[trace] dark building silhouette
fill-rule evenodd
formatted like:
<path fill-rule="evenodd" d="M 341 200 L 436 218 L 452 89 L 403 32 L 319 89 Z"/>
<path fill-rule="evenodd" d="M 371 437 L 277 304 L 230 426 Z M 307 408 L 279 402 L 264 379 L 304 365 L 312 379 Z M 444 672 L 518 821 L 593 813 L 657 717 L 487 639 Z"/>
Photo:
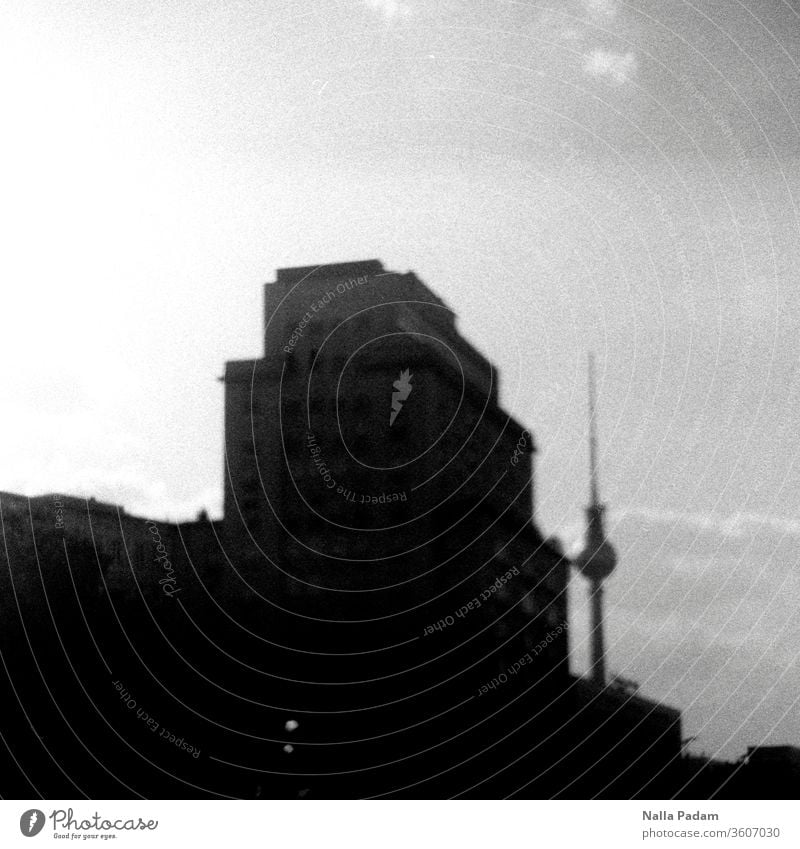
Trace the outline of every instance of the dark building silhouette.
<path fill-rule="evenodd" d="M 497 375 L 489 362 L 459 335 L 452 312 L 415 275 L 390 272 L 374 261 L 283 270 L 265 288 L 265 355 L 262 359 L 226 364 L 225 540 L 243 566 L 239 596 L 287 599 L 273 622 L 290 643 L 312 654 L 302 657 L 290 651 L 272 661 L 290 677 L 321 682 L 296 693 L 301 703 L 336 711 L 305 724 L 322 739 L 350 738 L 364 728 L 381 741 L 324 753 L 330 769 L 390 759 L 434 746 L 433 752 L 388 771 L 387 792 L 400 774 L 411 783 L 459 761 L 465 750 L 465 734 L 484 739 L 487 695 L 513 667 L 514 683 L 525 681 L 550 694 L 565 691 L 567 678 L 566 603 L 567 563 L 533 525 L 533 443 L 531 435 L 499 408 Z"/>
<path fill-rule="evenodd" d="M 225 364 L 224 518 L 172 524 L 131 516 L 115 505 L 53 494 L 31 499 L 0 493 L 5 546 L 0 577 L 3 730 L 3 797 L 398 797 L 665 798 L 703 789 L 703 795 L 746 792 L 745 774 L 797 769 L 792 755 L 751 752 L 747 764 L 727 765 L 682 756 L 680 713 L 596 675 L 589 681 L 571 674 L 568 666 L 567 589 L 569 562 L 535 525 L 534 436 L 500 408 L 497 372 L 460 334 L 452 311 L 413 274 L 387 271 L 378 260 L 280 270 L 265 288 L 264 355 Z"/>
<path fill-rule="evenodd" d="M 335 785 L 357 795 L 398 791 L 416 795 L 506 795 L 517 790 L 536 796 L 632 796 L 650 783 L 655 796 L 669 778 L 680 753 L 680 714 L 641 699 L 595 688 L 569 675 L 567 659 L 567 561 L 534 525 L 534 437 L 498 406 L 498 377 L 490 363 L 459 335 L 452 312 L 415 275 L 390 272 L 374 261 L 282 270 L 265 289 L 265 353 L 263 358 L 226 365 L 226 540 L 248 569 L 242 588 L 292 600 L 280 614 L 285 640 L 313 652 L 325 645 L 324 660 L 287 654 L 272 661 L 290 677 L 318 681 L 321 687 L 304 689 L 297 700 L 321 711 L 305 724 L 319 736 L 296 749 L 322 773 L 365 769 L 364 775 L 338 776 Z M 373 743 L 314 750 L 317 741 L 350 739 L 367 732 Z M 332 785 L 319 777 L 315 790 L 325 795 Z M 335 704 L 342 714 L 321 713 Z"/>
<path fill-rule="evenodd" d="M 797 799 L 800 785 L 800 748 L 788 745 L 762 745 L 748 748 L 747 752 L 736 762 L 719 761 L 705 756 L 687 756 L 681 761 L 680 786 L 675 794 L 681 798 L 762 799 Z"/>
<path fill-rule="evenodd" d="M 735 795 L 745 794 L 748 798 L 773 799 L 792 799 L 797 797 L 800 786 L 800 748 L 788 745 L 761 745 L 748 748 L 742 760 L 742 766 L 733 780 L 739 784 L 731 789 Z"/>

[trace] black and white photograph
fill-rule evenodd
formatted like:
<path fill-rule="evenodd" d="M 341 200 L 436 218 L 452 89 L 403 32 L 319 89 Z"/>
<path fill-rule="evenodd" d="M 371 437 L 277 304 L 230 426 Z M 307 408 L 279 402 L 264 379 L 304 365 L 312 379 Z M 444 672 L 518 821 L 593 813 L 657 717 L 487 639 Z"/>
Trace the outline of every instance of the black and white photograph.
<path fill-rule="evenodd" d="M 221 845 L 230 820 L 290 809 L 299 829 L 311 828 L 330 802 L 358 803 L 346 817 L 377 817 L 373 838 L 429 801 L 435 816 L 460 818 L 450 801 L 524 802 L 530 818 L 570 803 L 564 835 L 540 831 L 517 840 L 574 844 L 609 802 L 626 802 L 618 832 L 597 835 L 601 846 L 683 837 L 719 845 L 747 836 L 776 847 L 799 836 L 800 726 L 800 6 L 792 0 L 327 0 L 9 0 L 0 7 L 2 151 L 0 539 L 0 839 L 117 839 L 155 847 L 190 809 L 212 817 L 197 845 Z M 279 845 L 318 846 L 301 832 Z"/>

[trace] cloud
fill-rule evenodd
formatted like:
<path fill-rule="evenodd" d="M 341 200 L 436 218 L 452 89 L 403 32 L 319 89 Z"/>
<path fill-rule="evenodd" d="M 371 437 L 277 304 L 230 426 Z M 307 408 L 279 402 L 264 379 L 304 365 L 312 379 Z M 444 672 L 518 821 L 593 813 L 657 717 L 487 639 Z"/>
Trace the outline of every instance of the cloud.
<path fill-rule="evenodd" d="M 608 510 L 606 514 L 606 529 L 611 537 L 617 527 L 635 523 L 640 532 L 657 533 L 663 536 L 688 534 L 689 543 L 696 539 L 699 533 L 709 538 L 702 543 L 719 545 L 727 543 L 735 545 L 754 541 L 758 536 L 763 544 L 776 545 L 780 540 L 788 538 L 800 543 L 800 520 L 792 517 L 779 516 L 750 511 L 738 511 L 726 516 L 702 512 L 659 510 L 628 506 Z M 557 533 L 569 557 L 575 557 L 584 548 L 585 520 L 580 519 L 573 522 L 562 524 Z"/>
<path fill-rule="evenodd" d="M 778 534 L 800 537 L 800 520 L 794 518 L 778 516 L 749 511 L 740 511 L 725 517 L 707 513 L 649 510 L 636 507 L 610 511 L 610 520 L 615 522 L 630 518 L 642 520 L 646 522 L 670 525 L 683 525 L 692 529 L 722 536 L 726 538 L 750 538 L 759 531 L 770 531 Z"/>
<path fill-rule="evenodd" d="M 590 75 L 598 78 L 607 77 L 614 83 L 618 85 L 622 84 L 631 78 L 635 73 L 637 65 L 635 54 L 628 52 L 623 54 L 608 50 L 600 49 L 595 49 L 585 57 L 584 70 Z"/>
<path fill-rule="evenodd" d="M 624 33 L 616 31 L 626 22 L 620 20 L 618 0 L 582 0 L 583 17 L 568 16 L 550 9 L 542 9 L 537 19 L 537 33 L 550 41 L 569 43 L 570 48 L 582 51 L 584 58 L 583 71 L 593 77 L 606 80 L 615 85 L 620 85 L 632 79 L 637 69 L 637 58 L 633 51 L 620 52 L 600 46 Z"/>
<path fill-rule="evenodd" d="M 383 16 L 387 22 L 391 22 L 399 18 L 409 16 L 411 12 L 411 8 L 400 0 L 366 0 L 366 3 L 369 7 Z"/>
<path fill-rule="evenodd" d="M 593 17 L 600 18 L 614 18 L 617 12 L 617 5 L 615 0 L 586 0 L 586 6 L 587 10 Z"/>

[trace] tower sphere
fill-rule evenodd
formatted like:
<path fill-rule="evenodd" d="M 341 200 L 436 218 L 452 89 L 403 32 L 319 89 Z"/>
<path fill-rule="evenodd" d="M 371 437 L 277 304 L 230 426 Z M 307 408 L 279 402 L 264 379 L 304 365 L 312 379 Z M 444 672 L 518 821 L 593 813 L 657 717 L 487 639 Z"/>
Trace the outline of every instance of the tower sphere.
<path fill-rule="evenodd" d="M 588 523 L 586 538 L 586 544 L 583 550 L 573 561 L 573 566 L 581 572 L 589 581 L 594 582 L 602 581 L 612 573 L 617 563 L 617 556 L 614 548 L 607 539 L 603 528 L 602 515 L 602 507 L 594 505 L 587 509 Z"/>

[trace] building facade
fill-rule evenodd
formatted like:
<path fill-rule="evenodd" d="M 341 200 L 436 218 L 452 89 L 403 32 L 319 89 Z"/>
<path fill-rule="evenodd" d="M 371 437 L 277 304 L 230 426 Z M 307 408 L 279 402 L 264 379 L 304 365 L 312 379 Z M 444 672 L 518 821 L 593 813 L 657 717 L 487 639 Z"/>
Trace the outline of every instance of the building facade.
<path fill-rule="evenodd" d="M 453 312 L 412 273 L 394 273 L 375 261 L 278 270 L 275 282 L 266 284 L 264 357 L 227 363 L 225 374 L 225 535 L 227 549 L 237 555 L 239 597 L 261 598 L 274 627 L 272 642 L 291 647 L 271 659 L 284 678 L 318 684 L 277 685 L 272 694 L 316 712 L 307 723 L 306 753 L 322 740 L 350 739 L 359 727 L 382 741 L 369 747 L 344 745 L 313 757 L 322 770 L 359 769 L 437 744 L 434 754 L 408 759 L 408 775 L 427 775 L 463 757 L 465 734 L 485 744 L 487 718 L 498 686 L 543 694 L 563 690 L 567 679 L 567 560 L 543 538 L 533 521 L 535 447 L 532 435 L 499 407 L 497 371 L 459 334 Z M 503 724 L 488 726 L 502 735 Z M 386 771 L 396 782 L 398 769 Z"/>

